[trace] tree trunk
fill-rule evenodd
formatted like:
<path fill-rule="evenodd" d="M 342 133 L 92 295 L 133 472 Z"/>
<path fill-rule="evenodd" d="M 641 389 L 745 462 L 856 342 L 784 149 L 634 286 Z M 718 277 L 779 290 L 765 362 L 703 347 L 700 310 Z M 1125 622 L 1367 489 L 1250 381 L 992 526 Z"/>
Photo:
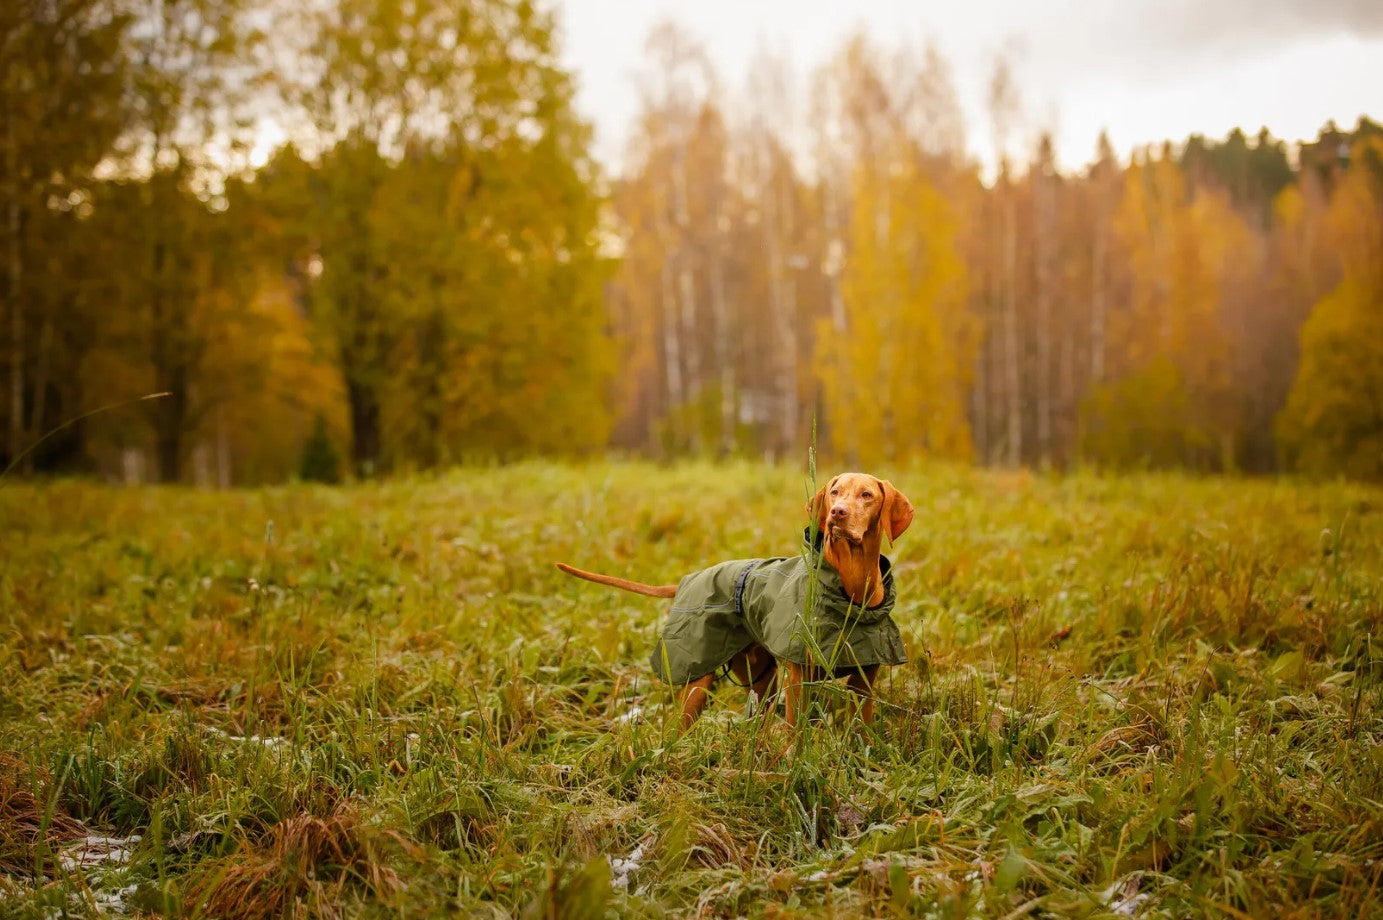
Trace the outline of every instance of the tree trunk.
<path fill-rule="evenodd" d="M 762 216 L 763 246 L 767 264 L 767 286 L 770 327 L 769 341 L 773 356 L 770 387 L 776 431 L 769 432 L 766 448 L 769 455 L 775 457 L 791 454 L 797 448 L 798 408 L 797 377 L 798 372 L 797 335 L 795 325 L 795 287 L 790 276 L 785 241 L 791 240 L 790 203 L 784 202 L 776 172 L 771 139 L 759 138 L 755 159 L 759 174 L 759 206 Z"/>
<path fill-rule="evenodd" d="M 797 449 L 800 425 L 800 413 L 798 383 L 800 361 L 798 352 L 799 342 L 795 320 L 797 311 L 795 278 L 787 276 L 780 280 L 781 293 L 777 296 L 779 333 L 776 351 L 780 362 L 778 384 L 780 391 L 780 437 L 785 453 L 790 454 Z"/>
<path fill-rule="evenodd" d="M 232 483 L 232 459 L 230 441 L 226 427 L 223 408 L 219 406 L 217 410 L 216 433 L 216 450 L 217 484 L 220 489 L 229 489 Z"/>
<path fill-rule="evenodd" d="M 992 262 L 982 251 L 977 260 L 981 273 L 977 287 L 978 293 L 974 300 L 975 312 L 981 324 L 983 339 L 978 343 L 973 366 L 974 381 L 971 391 L 971 411 L 972 437 L 975 457 L 980 464 L 989 463 L 989 344 L 993 337 L 990 305 L 992 301 Z M 989 216 L 987 208 L 981 215 L 982 235 L 990 231 Z"/>
<path fill-rule="evenodd" d="M 971 399 L 970 415 L 975 456 L 983 464 L 988 458 L 987 428 L 988 424 L 987 411 L 988 406 L 986 352 L 985 347 L 979 347 L 976 352 L 973 368 L 974 382 L 970 395 Z"/>
<path fill-rule="evenodd" d="M 673 273 L 672 256 L 669 249 L 664 249 L 660 280 L 660 296 L 664 375 L 667 398 L 663 416 L 672 427 L 670 431 L 674 448 L 680 448 L 680 431 L 675 420 L 685 401 L 685 397 L 681 366 L 681 341 L 679 333 L 680 319 L 672 278 Z"/>
<path fill-rule="evenodd" d="M 41 322 L 38 345 L 37 364 L 35 371 L 33 397 L 33 407 L 31 415 L 31 426 L 36 436 L 40 436 L 48 430 L 47 413 L 47 393 L 49 386 L 54 333 L 54 326 L 51 312 L 45 312 Z M 34 458 L 26 458 L 26 463 L 32 464 Z"/>
<path fill-rule="evenodd" d="M 993 463 L 991 437 L 991 402 L 994 389 L 991 377 L 994 363 L 992 355 L 995 334 L 994 323 L 995 283 L 996 273 L 992 242 L 994 238 L 994 214 L 992 201 L 986 200 L 981 211 L 979 238 L 981 245 L 975 259 L 980 268 L 981 274 L 975 310 L 982 325 L 982 338 L 976 350 L 974 385 L 972 389 L 972 413 L 975 456 L 981 465 Z"/>
<path fill-rule="evenodd" d="M 799 411 L 797 378 L 799 371 L 798 340 L 796 325 L 796 288 L 783 252 L 783 247 L 777 237 L 787 229 L 782 209 L 775 207 L 776 225 L 766 228 L 770 239 L 770 288 L 772 317 L 774 330 L 774 353 L 777 366 L 775 388 L 778 393 L 779 444 L 783 452 L 789 455 L 798 448 Z"/>
<path fill-rule="evenodd" d="M 1100 211 L 1096 216 L 1092 252 L 1092 281 L 1090 323 L 1090 382 L 1095 385 L 1102 383 L 1105 376 L 1107 293 L 1107 268 L 1108 230 L 1101 200 Z"/>
<path fill-rule="evenodd" d="M 687 393 L 689 399 L 700 393 L 702 384 L 700 364 L 697 353 L 698 345 L 695 339 L 695 288 L 693 276 L 685 248 L 679 250 L 679 264 L 678 279 L 679 301 L 678 334 L 682 347 Z M 700 425 L 693 423 L 687 428 L 688 446 L 695 453 L 700 449 Z"/>
<path fill-rule="evenodd" d="M 183 428 L 187 410 L 187 371 L 185 363 L 177 362 L 166 377 L 159 378 L 165 382 L 160 387 L 171 395 L 156 401 L 156 456 L 160 481 L 166 483 L 178 482 L 181 475 L 181 452 Z"/>
<path fill-rule="evenodd" d="M 1019 336 L 1016 283 L 1017 235 L 1015 208 L 1012 189 L 1005 185 L 1003 209 L 1003 270 L 1004 324 L 1006 400 L 1007 418 L 1007 464 L 1016 467 L 1023 461 L 1022 425 L 1021 358 L 1019 351 Z"/>
<path fill-rule="evenodd" d="M 1077 410 L 1075 355 L 1076 351 L 1075 330 L 1072 322 L 1062 322 L 1063 332 L 1059 349 L 1058 366 L 1059 370 L 1058 385 L 1057 443 L 1056 447 L 1058 464 L 1063 468 L 1068 467 L 1074 454 Z"/>
<path fill-rule="evenodd" d="M 155 438 L 155 457 L 158 481 L 167 483 L 176 482 L 180 476 L 182 422 L 186 409 L 186 365 L 181 353 L 184 343 L 181 337 L 174 339 L 175 320 L 168 308 L 168 302 L 172 299 L 166 277 L 168 256 L 166 239 L 169 235 L 158 214 L 153 232 L 156 236 L 150 267 L 150 356 L 156 389 L 170 394 L 151 405 Z"/>
<path fill-rule="evenodd" d="M 1053 263 L 1054 211 L 1052 177 L 1043 171 L 1034 178 L 1037 198 L 1035 235 L 1037 267 L 1036 316 L 1036 436 L 1037 462 L 1042 469 L 1051 465 L 1053 400 L 1052 369 L 1052 308 L 1054 277 Z"/>
<path fill-rule="evenodd" d="M 378 396 L 373 387 L 367 386 L 348 373 L 346 383 L 352 438 L 352 461 L 356 475 L 362 478 L 369 478 L 377 472 L 380 458 L 381 432 L 381 414 Z"/>
<path fill-rule="evenodd" d="M 736 399 L 734 366 L 731 345 L 733 336 L 730 328 L 729 311 L 725 290 L 724 261 L 720 242 L 717 238 L 711 273 L 711 298 L 716 339 L 714 347 L 719 373 L 719 384 L 720 434 L 718 452 L 721 457 L 726 457 L 733 453 L 735 448 Z"/>
<path fill-rule="evenodd" d="M 21 191 L 15 147 L 13 114 L 7 120 L 8 169 L 10 178 L 7 224 L 9 238 L 7 291 L 10 322 L 9 422 L 7 436 L 7 453 L 12 463 L 23 448 L 24 421 L 25 319 L 22 301 L 23 266 L 21 240 L 23 219 L 20 199 Z"/>
<path fill-rule="evenodd" d="M 414 331 L 420 373 L 417 379 L 417 410 L 420 421 L 418 439 L 413 448 L 417 463 L 424 468 L 433 468 L 442 462 L 444 453 L 442 435 L 444 398 L 441 388 L 445 363 L 445 323 L 439 310 L 426 317 Z"/>
<path fill-rule="evenodd" d="M 835 184 L 827 177 L 822 183 L 824 195 L 824 211 L 826 228 L 826 248 L 823 272 L 826 277 L 831 319 L 834 332 L 843 339 L 848 332 L 848 321 L 842 289 L 841 276 L 845 255 L 845 240 L 843 239 Z M 837 374 L 843 396 L 841 403 L 845 405 L 854 405 L 853 392 L 853 376 L 846 357 L 842 351 L 838 366 L 832 371 Z M 853 467 L 859 465 L 858 452 L 854 438 L 838 438 L 832 431 L 831 438 L 847 444 L 845 460 Z M 838 423 L 844 420 L 833 420 Z"/>
<path fill-rule="evenodd" d="M 993 323 L 986 341 L 989 382 L 988 386 L 990 431 L 988 438 L 988 455 L 987 460 L 990 465 L 1003 465 L 1007 463 L 1006 410 L 1006 399 L 1007 375 L 1002 321 L 1004 316 L 1004 302 L 1002 289 L 997 284 L 997 273 L 996 284 L 993 290 L 993 299 L 990 305 L 990 313 Z M 995 247 L 1001 253 L 1003 247 Z"/>
<path fill-rule="evenodd" d="M 679 331 L 684 370 L 684 385 L 689 399 L 699 394 L 704 383 L 699 350 L 700 344 L 695 337 L 696 317 L 694 266 L 692 259 L 694 251 L 690 243 L 692 233 L 689 194 L 689 183 L 686 144 L 684 139 L 676 157 L 676 168 L 673 175 L 678 240 L 677 251 L 679 301 L 680 305 Z M 687 431 L 690 449 L 694 453 L 700 450 L 700 424 L 692 424 Z"/>

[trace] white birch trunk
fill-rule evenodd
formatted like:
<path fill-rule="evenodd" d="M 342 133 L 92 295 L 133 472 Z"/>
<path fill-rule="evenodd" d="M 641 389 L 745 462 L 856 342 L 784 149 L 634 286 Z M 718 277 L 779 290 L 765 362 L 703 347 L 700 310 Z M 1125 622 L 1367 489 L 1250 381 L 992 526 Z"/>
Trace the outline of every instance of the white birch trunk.
<path fill-rule="evenodd" d="M 1052 179 L 1049 175 L 1041 174 L 1035 177 L 1037 200 L 1036 252 L 1037 260 L 1036 325 L 1036 358 L 1037 362 L 1036 397 L 1036 436 L 1039 467 L 1046 468 L 1051 465 L 1053 398 L 1052 335 L 1053 265 L 1054 209 Z"/>
<path fill-rule="evenodd" d="M 672 280 L 673 268 L 671 255 L 665 252 L 661 273 L 660 298 L 664 361 L 664 374 L 668 405 L 665 410 L 670 417 L 681 407 L 685 399 L 681 367 L 681 355 L 679 330 L 680 314 Z"/>
<path fill-rule="evenodd" d="M 732 339 L 725 287 L 724 261 L 718 226 L 711 270 L 711 300 L 715 338 L 714 349 L 719 375 L 720 442 L 718 450 L 721 456 L 728 456 L 733 453 L 735 444 L 736 400 Z"/>
<path fill-rule="evenodd" d="M 1002 280 L 1004 299 L 1003 327 L 1005 348 L 1005 366 L 1007 425 L 1007 443 L 1008 465 L 1016 467 L 1022 463 L 1022 426 L 1021 359 L 1019 351 L 1019 334 L 1016 283 L 1017 233 L 1015 207 L 1011 188 L 1005 186 L 1003 240 L 1003 276 Z"/>

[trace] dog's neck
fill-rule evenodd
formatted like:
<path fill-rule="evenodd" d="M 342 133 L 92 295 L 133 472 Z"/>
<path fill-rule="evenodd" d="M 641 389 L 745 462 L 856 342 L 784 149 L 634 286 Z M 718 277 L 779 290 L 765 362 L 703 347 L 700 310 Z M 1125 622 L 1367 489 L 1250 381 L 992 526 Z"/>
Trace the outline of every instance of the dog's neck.
<path fill-rule="evenodd" d="M 881 534 L 877 523 L 866 532 L 863 542 L 856 544 L 842 537 L 835 537 L 825 534 L 823 557 L 839 574 L 843 587 L 853 603 L 862 607 L 873 607 L 883 602 L 885 594 L 880 567 Z"/>

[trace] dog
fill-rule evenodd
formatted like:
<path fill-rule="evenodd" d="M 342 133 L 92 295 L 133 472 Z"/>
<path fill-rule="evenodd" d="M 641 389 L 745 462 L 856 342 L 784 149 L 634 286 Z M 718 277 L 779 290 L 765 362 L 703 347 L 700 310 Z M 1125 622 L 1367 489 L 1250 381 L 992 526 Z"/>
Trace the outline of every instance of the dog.
<path fill-rule="evenodd" d="M 842 473 L 809 499 L 805 552 L 795 556 L 723 562 L 682 578 L 678 585 L 651 585 L 556 564 L 563 572 L 590 581 L 647 596 L 673 599 L 672 607 L 651 658 L 657 676 L 680 688 L 680 731 L 686 731 L 700 716 L 719 671 L 731 676 L 765 700 L 774 699 L 781 663 L 785 719 L 793 727 L 801 717 L 804 680 L 844 676 L 852 693 L 850 712 L 869 724 L 874 718 L 873 682 L 881 665 L 897 665 L 907 661 L 898 630 L 891 616 L 895 595 L 891 562 L 881 554 L 885 534 L 891 543 L 907 529 L 915 515 L 911 502 L 889 482 L 863 473 Z"/>

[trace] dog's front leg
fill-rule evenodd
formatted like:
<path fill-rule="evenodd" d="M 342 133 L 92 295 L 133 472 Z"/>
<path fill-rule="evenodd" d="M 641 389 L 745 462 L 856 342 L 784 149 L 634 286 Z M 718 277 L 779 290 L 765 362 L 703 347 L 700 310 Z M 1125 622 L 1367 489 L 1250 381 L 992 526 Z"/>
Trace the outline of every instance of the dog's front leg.
<path fill-rule="evenodd" d="M 858 714 L 865 724 L 872 724 L 874 716 L 874 704 L 873 687 L 880 666 L 876 664 L 862 667 L 850 673 L 847 679 L 847 686 L 851 693 L 848 710 L 851 720 Z"/>
<path fill-rule="evenodd" d="M 784 674 L 783 686 L 785 701 L 785 717 L 789 726 L 795 728 L 803 705 L 803 682 L 804 676 L 802 666 L 790 661 L 785 662 L 786 666 Z"/>
<path fill-rule="evenodd" d="M 708 702 L 709 691 L 715 680 L 715 674 L 712 672 L 693 681 L 683 687 L 681 693 L 681 716 L 679 730 L 679 734 L 686 731 L 698 718 Z"/>

